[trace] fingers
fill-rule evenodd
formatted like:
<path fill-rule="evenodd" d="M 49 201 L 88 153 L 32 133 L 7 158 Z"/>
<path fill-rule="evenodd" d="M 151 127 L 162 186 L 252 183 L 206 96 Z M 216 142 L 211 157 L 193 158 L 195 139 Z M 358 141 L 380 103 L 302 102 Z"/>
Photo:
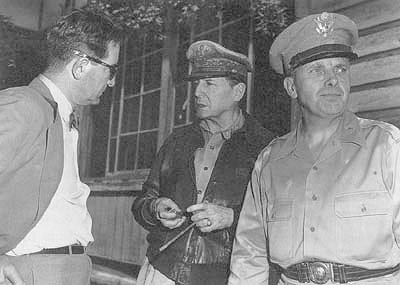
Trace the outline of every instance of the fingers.
<path fill-rule="evenodd" d="M 196 204 L 191 206 L 187 208 L 187 212 L 189 212 L 193 213 L 191 219 L 196 225 L 199 230 L 203 232 L 209 232 L 215 229 L 213 226 L 213 219 L 215 222 L 216 218 L 216 213 L 215 213 L 213 205 L 209 203 L 199 203 L 201 204 Z"/>
<path fill-rule="evenodd" d="M 173 229 L 178 227 L 181 226 L 186 219 L 187 218 L 183 216 L 183 217 L 172 219 L 161 219 L 160 221 L 163 225 L 164 226 L 170 229 Z"/>
<path fill-rule="evenodd" d="M 4 273 L 4 268 L 1 264 L 0 266 L 0 285 L 6 284 L 5 283 L 6 279 Z"/>
<path fill-rule="evenodd" d="M 211 205 L 208 203 L 198 203 L 200 204 L 195 204 L 188 207 L 186 211 L 188 212 L 192 212 L 201 211 L 206 209 L 208 205 Z"/>
<path fill-rule="evenodd" d="M 210 218 L 204 218 L 206 219 L 202 219 L 196 222 L 196 225 L 201 232 L 210 232 L 216 229 L 215 225 Z"/>
<path fill-rule="evenodd" d="M 175 202 L 168 198 L 162 197 L 163 198 L 158 198 L 156 206 L 157 217 L 160 221 L 162 225 L 168 228 L 172 229 L 180 226 L 186 219 L 186 217 L 179 213 L 183 212 Z"/>
<path fill-rule="evenodd" d="M 4 274 L 7 279 L 14 285 L 25 285 L 25 283 L 17 270 L 14 266 L 7 266 L 4 270 Z M 6 282 L 5 284 L 7 284 Z"/>
<path fill-rule="evenodd" d="M 217 205 L 210 203 L 202 203 L 196 204 L 191 206 L 187 208 L 187 211 L 193 213 L 191 219 L 202 232 L 208 232 L 216 230 L 221 229 L 227 228 L 231 226 L 233 222 L 233 209 Z"/>
<path fill-rule="evenodd" d="M 12 264 L 8 264 L 8 265 L 3 266 L 1 270 L 0 271 L 0 285 L 10 285 L 8 284 L 17 285 L 25 285 L 25 283 L 17 270 Z"/>
<path fill-rule="evenodd" d="M 175 202 L 168 198 L 162 197 L 164 198 L 159 198 L 156 203 L 158 203 L 156 205 L 157 217 L 160 219 L 173 219 L 177 218 L 177 213 L 181 211 L 179 207 Z"/>
<path fill-rule="evenodd" d="M 196 204 L 191 206 L 187 208 L 187 212 L 191 212 L 193 214 L 191 218 L 192 222 L 197 222 L 204 219 L 213 217 L 216 218 L 218 214 L 217 207 L 219 207 L 210 203 L 199 203 L 201 204 Z"/>

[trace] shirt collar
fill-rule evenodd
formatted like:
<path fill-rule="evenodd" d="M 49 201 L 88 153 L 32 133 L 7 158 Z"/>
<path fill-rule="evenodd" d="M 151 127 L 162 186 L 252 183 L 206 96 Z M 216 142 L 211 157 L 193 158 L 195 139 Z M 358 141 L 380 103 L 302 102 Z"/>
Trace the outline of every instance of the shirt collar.
<path fill-rule="evenodd" d="M 361 147 L 361 146 L 365 145 L 365 138 L 363 135 L 359 122 L 359 118 L 353 113 L 349 111 L 346 111 L 343 116 L 343 118 L 341 126 L 341 132 L 339 133 L 340 137 L 339 139 L 341 142 L 348 143 L 352 143 L 356 144 Z"/>
<path fill-rule="evenodd" d="M 214 133 L 211 129 L 206 120 L 201 120 L 199 124 L 204 136 L 219 134 L 221 134 L 222 138 L 226 140 L 229 140 L 234 132 L 240 129 L 241 129 L 244 124 L 245 119 L 241 109 L 238 117 L 237 115 L 237 117 L 229 127 L 223 130 L 214 131 Z"/>
<path fill-rule="evenodd" d="M 68 100 L 63 92 L 48 78 L 42 74 L 40 76 L 39 74 L 39 79 L 46 85 L 58 106 L 58 109 L 61 117 L 65 122 L 69 122 L 69 117 L 73 110 L 71 103 Z"/>
<path fill-rule="evenodd" d="M 359 123 L 359 120 L 356 115 L 349 111 L 345 111 L 342 116 L 342 119 L 340 123 L 337 131 L 333 134 L 340 143 L 353 143 L 361 147 L 365 144 L 365 138 L 363 137 Z M 298 148 L 301 140 L 300 135 L 302 120 L 300 120 L 297 125 L 295 130 L 282 137 L 278 138 L 278 140 L 285 140 L 276 157 L 276 159 L 282 158 L 287 156 Z"/>

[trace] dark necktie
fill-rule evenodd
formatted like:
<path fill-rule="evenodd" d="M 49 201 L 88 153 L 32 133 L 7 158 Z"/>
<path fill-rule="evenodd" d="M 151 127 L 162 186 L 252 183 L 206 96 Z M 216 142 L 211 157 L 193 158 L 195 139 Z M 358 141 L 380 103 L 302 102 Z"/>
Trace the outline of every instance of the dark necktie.
<path fill-rule="evenodd" d="M 73 128 L 75 128 L 77 131 L 79 127 L 79 116 L 77 111 L 76 110 L 72 110 L 74 111 L 70 114 L 69 121 L 69 126 L 70 130 Z"/>

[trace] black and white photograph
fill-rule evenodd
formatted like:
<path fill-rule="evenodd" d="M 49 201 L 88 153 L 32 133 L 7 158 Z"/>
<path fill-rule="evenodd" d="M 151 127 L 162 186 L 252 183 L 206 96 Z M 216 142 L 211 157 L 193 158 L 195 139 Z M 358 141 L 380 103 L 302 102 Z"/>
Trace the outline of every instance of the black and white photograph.
<path fill-rule="evenodd" d="M 400 0 L 0 0 L 0 285 L 300 285 L 305 284 L 400 285 Z"/>

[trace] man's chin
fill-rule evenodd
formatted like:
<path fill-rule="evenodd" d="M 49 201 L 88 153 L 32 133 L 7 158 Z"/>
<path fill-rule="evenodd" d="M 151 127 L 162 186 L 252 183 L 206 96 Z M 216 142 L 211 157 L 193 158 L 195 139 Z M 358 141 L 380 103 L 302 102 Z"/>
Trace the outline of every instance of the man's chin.
<path fill-rule="evenodd" d="M 341 102 L 328 102 L 330 103 L 324 102 L 324 104 L 322 104 L 319 106 L 321 111 L 325 114 L 331 116 L 335 116 L 340 115 L 344 112 L 345 108 L 345 104 L 344 104 Z"/>
<path fill-rule="evenodd" d="M 197 110 L 196 113 L 197 118 L 200 119 L 206 119 L 208 116 L 209 115 L 205 112 L 201 110 Z"/>

